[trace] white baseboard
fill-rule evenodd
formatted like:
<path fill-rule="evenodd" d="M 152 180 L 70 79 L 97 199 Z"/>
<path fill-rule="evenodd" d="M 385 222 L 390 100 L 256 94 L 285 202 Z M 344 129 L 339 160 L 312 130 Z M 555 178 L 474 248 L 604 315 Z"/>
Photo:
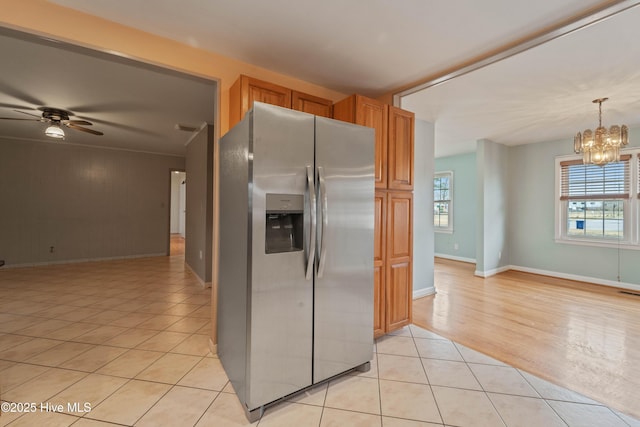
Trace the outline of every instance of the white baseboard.
<path fill-rule="evenodd" d="M 436 290 L 434 286 L 418 289 L 413 291 L 413 300 L 427 296 L 432 295 L 436 293 Z"/>
<path fill-rule="evenodd" d="M 49 265 L 70 264 L 89 262 L 110 261 L 114 260 L 133 259 L 166 256 L 166 253 L 157 253 L 133 255 L 122 256 L 106 257 L 87 258 L 63 260 L 28 263 L 14 264 L 5 264 L 2 268 L 6 269 L 15 268 L 32 267 Z"/>
<path fill-rule="evenodd" d="M 486 270 L 488 271 L 482 271 L 476 270 L 474 273 L 475 276 L 477 276 L 485 278 L 493 276 L 499 273 L 501 273 L 509 270 L 513 267 L 509 265 L 501 267 L 500 267 L 496 269 Z"/>
<path fill-rule="evenodd" d="M 508 269 L 546 276 L 578 281 L 607 286 L 627 289 L 635 291 L 640 291 L 640 285 L 597 278 L 558 272 L 525 267 L 520 266 L 510 265 Z"/>
<path fill-rule="evenodd" d="M 462 257 L 446 254 L 439 253 L 435 253 L 434 256 L 440 258 L 441 258 L 458 261 L 469 263 L 476 263 L 476 260 L 471 258 Z"/>
<path fill-rule="evenodd" d="M 205 288 L 212 288 L 212 282 L 205 282 L 191 266 L 185 261 L 185 265 L 189 271 L 193 274 L 196 279 L 201 287 L 204 289 Z"/>
<path fill-rule="evenodd" d="M 213 344 L 213 342 L 211 338 L 209 338 L 208 343 L 209 350 L 211 353 L 213 355 L 217 357 L 217 344 Z"/>

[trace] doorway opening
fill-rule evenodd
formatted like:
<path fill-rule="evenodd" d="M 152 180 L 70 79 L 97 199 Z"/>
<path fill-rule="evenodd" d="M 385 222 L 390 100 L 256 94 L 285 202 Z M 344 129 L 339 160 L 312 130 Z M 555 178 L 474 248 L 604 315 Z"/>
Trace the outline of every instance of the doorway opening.
<path fill-rule="evenodd" d="M 186 201 L 186 171 L 174 170 L 170 172 L 171 191 L 170 192 L 170 234 L 169 239 L 170 241 L 169 256 L 175 256 L 179 255 L 184 256 L 185 250 L 185 245 Z"/>

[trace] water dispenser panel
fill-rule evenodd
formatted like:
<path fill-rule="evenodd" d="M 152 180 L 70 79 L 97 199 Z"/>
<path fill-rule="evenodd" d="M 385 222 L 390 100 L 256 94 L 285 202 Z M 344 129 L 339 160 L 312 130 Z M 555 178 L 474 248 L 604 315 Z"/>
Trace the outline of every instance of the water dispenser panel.
<path fill-rule="evenodd" d="M 299 251 L 303 251 L 304 199 L 303 195 L 280 194 L 266 194 L 265 254 Z"/>

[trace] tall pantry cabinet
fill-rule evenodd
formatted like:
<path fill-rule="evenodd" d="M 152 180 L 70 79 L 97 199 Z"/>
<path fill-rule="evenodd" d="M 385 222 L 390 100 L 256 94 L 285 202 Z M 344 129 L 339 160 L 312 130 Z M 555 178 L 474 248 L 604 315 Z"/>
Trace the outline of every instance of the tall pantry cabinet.
<path fill-rule="evenodd" d="M 333 105 L 333 118 L 374 128 L 376 132 L 375 165 L 375 184 L 374 283 L 374 333 L 376 337 L 400 328 L 411 322 L 412 288 L 413 189 L 414 177 L 414 114 L 409 112 L 360 95 L 353 95 Z"/>
<path fill-rule="evenodd" d="M 229 128 L 242 119 L 245 113 L 252 108 L 254 100 L 375 128 L 375 189 L 374 296 L 374 335 L 378 337 L 409 324 L 412 317 L 412 265 L 414 158 L 414 113 L 356 94 L 332 105 L 332 101 L 247 76 L 242 74 L 230 88 Z"/>

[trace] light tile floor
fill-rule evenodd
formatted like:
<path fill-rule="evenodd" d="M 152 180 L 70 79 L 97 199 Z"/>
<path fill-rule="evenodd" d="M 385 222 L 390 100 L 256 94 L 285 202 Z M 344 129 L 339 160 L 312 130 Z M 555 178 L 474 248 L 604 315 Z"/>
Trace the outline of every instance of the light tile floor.
<path fill-rule="evenodd" d="M 34 412 L 4 412 L 0 417 L 0 426 L 57 426 L 94 427 L 114 425 L 159 426 L 244 426 L 249 424 L 218 359 L 208 352 L 210 290 L 201 288 L 191 273 L 185 270 L 181 256 L 0 270 L 0 399 L 14 409 L 28 409 Z M 640 426 L 640 422 L 571 391 L 559 387 L 413 325 L 377 340 L 370 372 L 353 373 L 315 387 L 267 409 L 263 418 L 256 424 L 262 427 L 375 426 L 384 427 L 473 426 Z"/>

